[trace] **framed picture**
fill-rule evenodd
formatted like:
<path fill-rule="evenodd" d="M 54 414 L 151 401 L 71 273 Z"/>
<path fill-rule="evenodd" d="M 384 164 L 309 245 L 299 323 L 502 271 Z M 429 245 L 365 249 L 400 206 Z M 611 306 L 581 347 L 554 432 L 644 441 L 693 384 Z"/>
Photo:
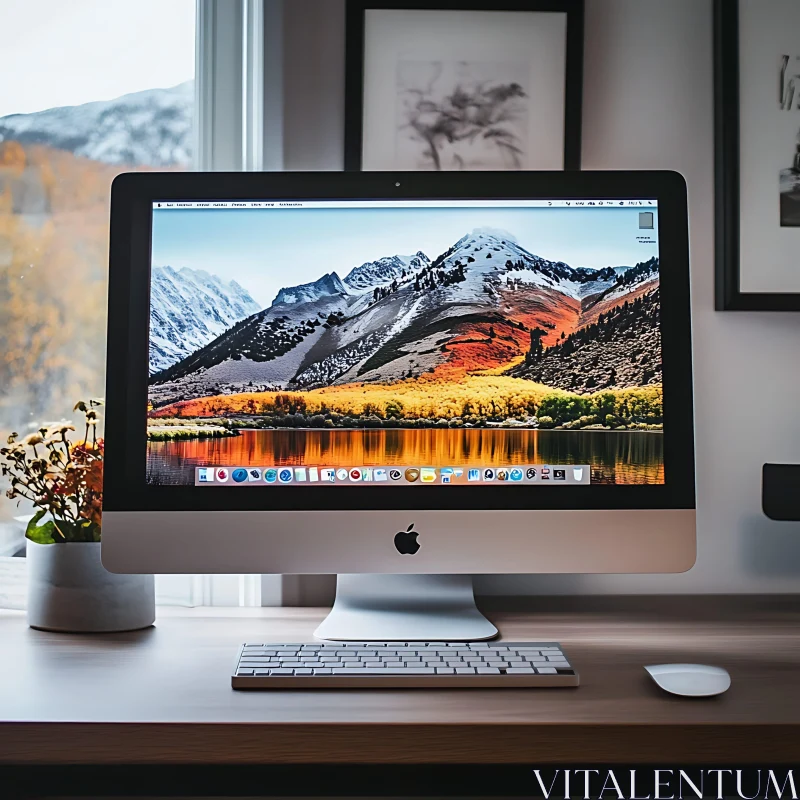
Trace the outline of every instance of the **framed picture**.
<path fill-rule="evenodd" d="M 800 310 L 800 38 L 800 3 L 793 0 L 715 0 L 716 249 L 716 306 L 718 310 Z"/>
<path fill-rule="evenodd" d="M 583 52 L 583 0 L 527 0 L 488 2 L 371 2 L 367 0 L 347 0 L 345 170 L 531 170 L 580 168 Z"/>

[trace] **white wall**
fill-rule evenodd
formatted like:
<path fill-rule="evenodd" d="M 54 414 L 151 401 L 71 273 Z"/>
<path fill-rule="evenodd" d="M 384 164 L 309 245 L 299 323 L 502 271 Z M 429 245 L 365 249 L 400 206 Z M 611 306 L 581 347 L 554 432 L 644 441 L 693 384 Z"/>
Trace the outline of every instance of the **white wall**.
<path fill-rule="evenodd" d="M 764 460 L 800 462 L 800 314 L 715 313 L 713 294 L 714 227 L 712 40 L 711 0 L 586 0 L 583 161 L 586 169 L 675 169 L 686 177 L 689 188 L 693 305 L 698 507 L 698 556 L 696 568 L 680 576 L 527 576 L 483 577 L 477 581 L 478 592 L 499 594 L 593 592 L 800 592 L 800 524 L 770 522 L 760 513 L 760 469 Z M 287 85 L 296 88 L 286 114 L 287 169 L 342 168 L 343 0 L 292 0 L 287 11 L 287 42 L 306 41 L 302 53 L 287 46 Z"/>

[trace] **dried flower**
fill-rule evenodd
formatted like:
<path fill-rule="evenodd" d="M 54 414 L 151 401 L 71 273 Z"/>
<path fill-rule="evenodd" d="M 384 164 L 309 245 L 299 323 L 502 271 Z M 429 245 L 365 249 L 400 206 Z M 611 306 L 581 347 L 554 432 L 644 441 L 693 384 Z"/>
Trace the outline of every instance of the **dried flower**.
<path fill-rule="evenodd" d="M 40 509 L 29 524 L 26 535 L 34 541 L 45 543 L 65 541 L 99 541 L 101 523 L 104 443 L 102 438 L 97 438 L 98 413 L 94 409 L 103 402 L 93 399 L 88 402 L 81 401 L 74 407 L 85 414 L 86 429 L 83 440 L 76 443 L 70 442 L 68 434 L 76 429 L 68 420 L 46 424 L 19 442 L 17 432 L 7 438 L 7 447 L 0 448 L 0 474 L 10 478 L 10 487 L 6 492 L 7 498 L 19 501 L 25 499 Z M 44 451 L 36 449 L 43 445 Z"/>
<path fill-rule="evenodd" d="M 70 431 L 75 431 L 75 427 L 71 424 L 67 423 L 56 423 L 48 429 L 48 436 L 52 437 L 57 435 L 62 436 Z"/>

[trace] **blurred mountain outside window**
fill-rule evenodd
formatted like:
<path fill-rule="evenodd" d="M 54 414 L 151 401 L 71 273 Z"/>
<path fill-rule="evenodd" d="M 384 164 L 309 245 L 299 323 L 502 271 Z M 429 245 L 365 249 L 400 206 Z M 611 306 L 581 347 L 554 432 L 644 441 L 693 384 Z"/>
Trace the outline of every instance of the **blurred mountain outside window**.
<path fill-rule="evenodd" d="M 207 167 L 213 143 L 201 141 L 198 120 L 209 130 L 228 130 L 203 118 L 195 89 L 196 70 L 209 75 L 208 90 L 241 98 L 241 46 L 242 0 L 69 0 L 0 0 L 3 40 L 4 79 L 0 82 L 0 432 L 4 441 L 11 429 L 25 434 L 45 423 L 69 417 L 75 400 L 104 395 L 104 379 L 109 202 L 110 183 L 118 173 L 134 170 L 184 170 Z M 24 548 L 23 518 L 30 510 L 0 499 L 0 561 Z M 214 598 L 212 576 L 185 576 L 181 584 L 160 582 L 182 602 L 187 598 Z M 203 53 L 215 52 L 216 43 L 197 40 L 201 36 L 228 36 L 227 62 L 213 75 Z M 0 562 L 0 607 L 16 604 L 4 595 L 4 576 L 11 567 Z M 241 151 L 241 142 L 225 142 L 227 150 Z"/>

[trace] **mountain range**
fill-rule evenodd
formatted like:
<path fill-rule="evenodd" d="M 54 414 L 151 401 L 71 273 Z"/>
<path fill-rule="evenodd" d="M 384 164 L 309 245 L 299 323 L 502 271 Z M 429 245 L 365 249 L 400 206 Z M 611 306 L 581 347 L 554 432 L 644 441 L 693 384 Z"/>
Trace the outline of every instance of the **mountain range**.
<path fill-rule="evenodd" d="M 151 374 L 167 368 L 194 352 L 226 331 L 235 323 L 257 312 L 261 307 L 235 280 L 225 283 L 219 277 L 200 270 L 185 268 L 177 270 L 169 266 L 155 266 L 151 272 L 151 292 L 149 356 Z"/>
<path fill-rule="evenodd" d="M 464 236 L 431 261 L 422 251 L 410 256 L 388 256 L 356 267 L 342 280 L 334 271 L 314 282 L 280 290 L 271 306 L 241 321 L 188 356 L 151 377 L 151 399 L 158 405 L 178 399 L 249 389 L 307 389 L 354 382 L 385 383 L 428 375 L 437 380 L 455 380 L 477 370 L 505 370 L 524 363 L 530 350 L 533 330 L 544 348 L 554 347 L 565 337 L 596 321 L 598 315 L 658 285 L 658 265 L 594 269 L 577 267 L 531 254 L 509 232 L 481 227 Z"/>
<path fill-rule="evenodd" d="M 8 115 L 0 118 L 0 141 L 13 140 L 23 145 L 40 144 L 93 160 L 117 165 L 153 167 L 187 167 L 191 164 L 194 108 L 194 81 L 188 81 L 170 88 L 161 88 L 131 93 L 112 100 L 91 102 L 76 106 L 56 107 L 33 113 Z"/>

